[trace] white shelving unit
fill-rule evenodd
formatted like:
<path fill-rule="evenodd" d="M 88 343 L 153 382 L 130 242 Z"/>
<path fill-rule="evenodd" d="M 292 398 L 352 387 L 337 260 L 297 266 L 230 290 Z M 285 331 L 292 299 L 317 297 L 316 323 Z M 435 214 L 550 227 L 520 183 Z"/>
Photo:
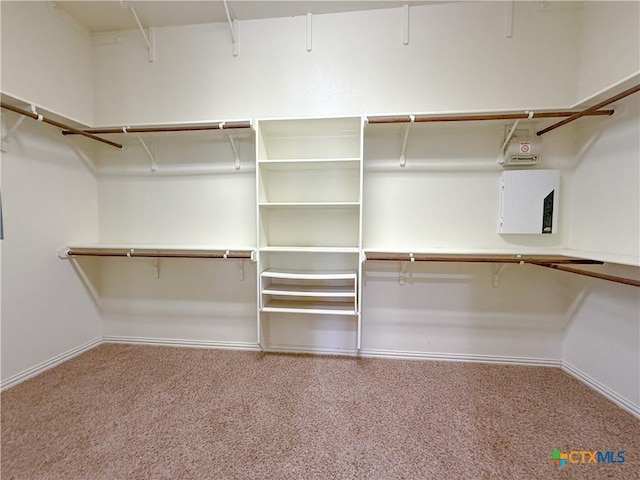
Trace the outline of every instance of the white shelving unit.
<path fill-rule="evenodd" d="M 258 278 L 259 292 L 258 337 L 261 344 L 269 348 L 267 321 L 273 318 L 295 322 L 295 315 L 348 316 L 356 318 L 355 351 L 360 349 L 360 288 L 362 236 L 362 155 L 363 130 L 361 117 L 346 118 L 261 120 L 257 122 L 257 169 L 256 182 L 258 205 Z M 325 349 L 334 345 L 314 345 L 311 338 L 307 347 Z"/>

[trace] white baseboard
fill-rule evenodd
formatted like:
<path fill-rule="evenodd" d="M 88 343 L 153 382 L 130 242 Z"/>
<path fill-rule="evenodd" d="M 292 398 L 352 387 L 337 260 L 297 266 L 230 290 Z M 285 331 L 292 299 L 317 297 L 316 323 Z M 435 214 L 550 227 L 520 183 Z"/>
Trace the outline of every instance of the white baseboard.
<path fill-rule="evenodd" d="M 526 357 L 520 357 L 489 355 L 462 354 L 446 353 L 438 353 L 407 351 L 385 350 L 363 349 L 360 353 L 362 357 L 405 359 L 428 360 L 455 362 L 482 363 L 533 366 L 538 366 L 561 367 L 561 360 L 557 359 Z"/>
<path fill-rule="evenodd" d="M 640 407 L 569 363 L 557 359 L 484 355 L 461 354 L 387 350 L 364 349 L 359 352 L 361 357 L 445 361 L 516 365 L 557 367 L 590 387 L 617 405 L 640 419 Z M 244 342 L 208 341 L 139 337 L 106 336 L 92 340 L 6 379 L 0 383 L 0 391 L 6 390 L 26 380 L 36 376 L 104 343 L 206 348 L 257 351 L 262 350 L 257 343 Z M 304 346 L 270 345 L 264 349 L 265 352 L 307 354 L 355 356 L 356 350 L 343 350 L 327 348 L 316 348 Z"/>
<path fill-rule="evenodd" d="M 271 353 L 282 353 L 303 354 L 324 355 L 347 356 L 356 356 L 356 350 L 352 349 L 348 350 L 325 347 L 313 347 L 307 346 L 287 345 L 272 344 L 265 346 L 264 351 Z"/>
<path fill-rule="evenodd" d="M 25 370 L 8 378 L 1 382 L 0 387 L 0 391 L 3 391 L 12 387 L 22 382 L 38 375 L 63 363 L 79 355 L 88 351 L 102 343 L 102 338 L 97 338 L 86 343 L 55 356 L 48 360 Z"/>
<path fill-rule="evenodd" d="M 172 339 L 162 338 L 140 337 L 110 336 L 103 336 L 102 343 L 123 344 L 150 345 L 163 346 L 207 348 L 224 349 L 250 351 L 261 351 L 260 347 L 257 343 L 243 342 L 217 341 L 205 341 L 185 339 Z"/>
<path fill-rule="evenodd" d="M 561 367 L 563 371 L 572 376 L 596 391 L 617 405 L 640 419 L 640 405 L 633 404 L 634 403 L 588 375 L 579 369 L 567 362 L 563 362 Z"/>

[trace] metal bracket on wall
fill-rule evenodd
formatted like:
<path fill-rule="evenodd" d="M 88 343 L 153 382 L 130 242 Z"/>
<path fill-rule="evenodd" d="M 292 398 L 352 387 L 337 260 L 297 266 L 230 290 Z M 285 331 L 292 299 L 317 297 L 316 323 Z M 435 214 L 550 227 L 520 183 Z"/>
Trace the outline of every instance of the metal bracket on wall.
<path fill-rule="evenodd" d="M 232 39 L 233 51 L 233 56 L 238 56 L 239 51 L 238 50 L 238 20 L 232 16 L 228 6 L 227 0 L 223 0 L 223 2 L 225 9 L 228 22 L 230 27 Z"/>
<path fill-rule="evenodd" d="M 228 135 L 228 139 L 229 141 L 234 154 L 235 160 L 234 165 L 236 170 L 239 170 L 241 168 L 241 164 L 239 156 L 238 149 L 235 137 L 234 138 L 233 134 L 229 133 Z M 224 122 L 222 122 L 220 126 L 221 130 L 223 127 Z"/>
<path fill-rule="evenodd" d="M 500 264 L 502 265 L 497 265 L 493 267 L 493 277 L 492 284 L 493 288 L 497 288 L 499 285 L 500 281 L 500 277 L 506 268 L 508 264 Z"/>
<path fill-rule="evenodd" d="M 151 172 L 157 172 L 158 168 L 155 158 L 149 147 L 140 135 L 136 135 L 141 145 L 149 157 L 150 159 L 150 168 Z M 129 127 L 123 127 L 122 129 L 123 133 L 127 134 L 131 133 L 128 130 Z"/>
<path fill-rule="evenodd" d="M 401 267 L 399 275 L 399 285 L 404 286 L 406 283 L 406 271 L 409 264 L 415 262 L 415 259 L 413 253 L 409 253 L 410 260 L 401 262 Z"/>
<path fill-rule="evenodd" d="M 312 13 L 307 13 L 306 16 L 306 51 L 311 53 L 312 49 Z"/>
<path fill-rule="evenodd" d="M 512 38 L 513 34 L 513 22 L 514 4 L 514 0 L 509 0 L 503 3 L 505 8 L 504 15 L 504 38 Z"/>
<path fill-rule="evenodd" d="M 131 3 L 127 1 L 121 1 L 122 7 L 127 8 L 131 11 L 138 26 L 143 36 L 148 48 L 148 62 L 155 62 L 155 32 L 153 27 L 148 27 L 148 34 L 146 33 L 144 28 L 135 9 Z"/>
<path fill-rule="evenodd" d="M 8 152 L 8 146 L 10 142 L 11 138 L 19 128 L 26 117 L 20 116 L 12 126 L 8 129 L 7 133 L 3 136 L 1 140 L 0 151 L 3 152 Z"/>
<path fill-rule="evenodd" d="M 406 164 L 406 159 L 405 154 L 408 141 L 410 126 L 415 123 L 415 117 L 412 113 L 410 116 L 410 122 L 404 126 L 403 133 L 403 139 L 399 165 L 403 168 Z"/>
<path fill-rule="evenodd" d="M 516 132 L 518 126 L 520 122 L 520 119 L 515 119 L 514 123 L 508 132 L 502 145 L 500 149 L 499 155 L 497 160 L 498 164 L 503 165 L 505 162 L 505 152 L 509 143 L 513 137 Z M 524 113 L 528 115 L 527 120 L 531 120 L 534 116 L 534 111 L 527 111 Z"/>
<path fill-rule="evenodd" d="M 409 6 L 410 5 L 406 4 L 401 7 L 402 31 L 402 42 L 405 46 L 409 44 Z"/>

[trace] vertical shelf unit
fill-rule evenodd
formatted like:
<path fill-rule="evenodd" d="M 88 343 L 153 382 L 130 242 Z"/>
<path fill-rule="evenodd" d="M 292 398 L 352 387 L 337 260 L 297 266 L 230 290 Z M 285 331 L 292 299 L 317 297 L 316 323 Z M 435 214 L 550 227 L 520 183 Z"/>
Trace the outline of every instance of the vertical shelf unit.
<path fill-rule="evenodd" d="M 257 213 L 258 251 L 258 339 L 260 344 L 269 346 L 262 322 L 270 315 L 287 315 L 291 321 L 294 315 L 346 316 L 355 318 L 355 350 L 359 351 L 361 343 L 360 294 L 362 235 L 363 117 L 342 117 L 344 118 L 258 120 L 257 125 L 257 169 L 256 182 L 258 205 Z M 339 349 L 344 347 L 324 344 L 304 346 Z"/>

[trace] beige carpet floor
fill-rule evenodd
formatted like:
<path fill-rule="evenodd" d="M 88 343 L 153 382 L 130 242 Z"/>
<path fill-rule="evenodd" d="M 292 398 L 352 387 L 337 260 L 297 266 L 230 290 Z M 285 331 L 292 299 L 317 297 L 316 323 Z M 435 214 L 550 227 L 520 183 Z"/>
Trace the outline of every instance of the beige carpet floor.
<path fill-rule="evenodd" d="M 640 421 L 579 382 L 555 368 L 252 353 L 217 350 L 120 345 L 103 345 L 1 394 L 1 479 L 10 479 L 376 479 L 638 479 L 640 470 Z M 549 459 L 555 448 L 566 453 L 573 451 L 624 451 L 625 463 L 568 464 L 560 468 Z"/>

